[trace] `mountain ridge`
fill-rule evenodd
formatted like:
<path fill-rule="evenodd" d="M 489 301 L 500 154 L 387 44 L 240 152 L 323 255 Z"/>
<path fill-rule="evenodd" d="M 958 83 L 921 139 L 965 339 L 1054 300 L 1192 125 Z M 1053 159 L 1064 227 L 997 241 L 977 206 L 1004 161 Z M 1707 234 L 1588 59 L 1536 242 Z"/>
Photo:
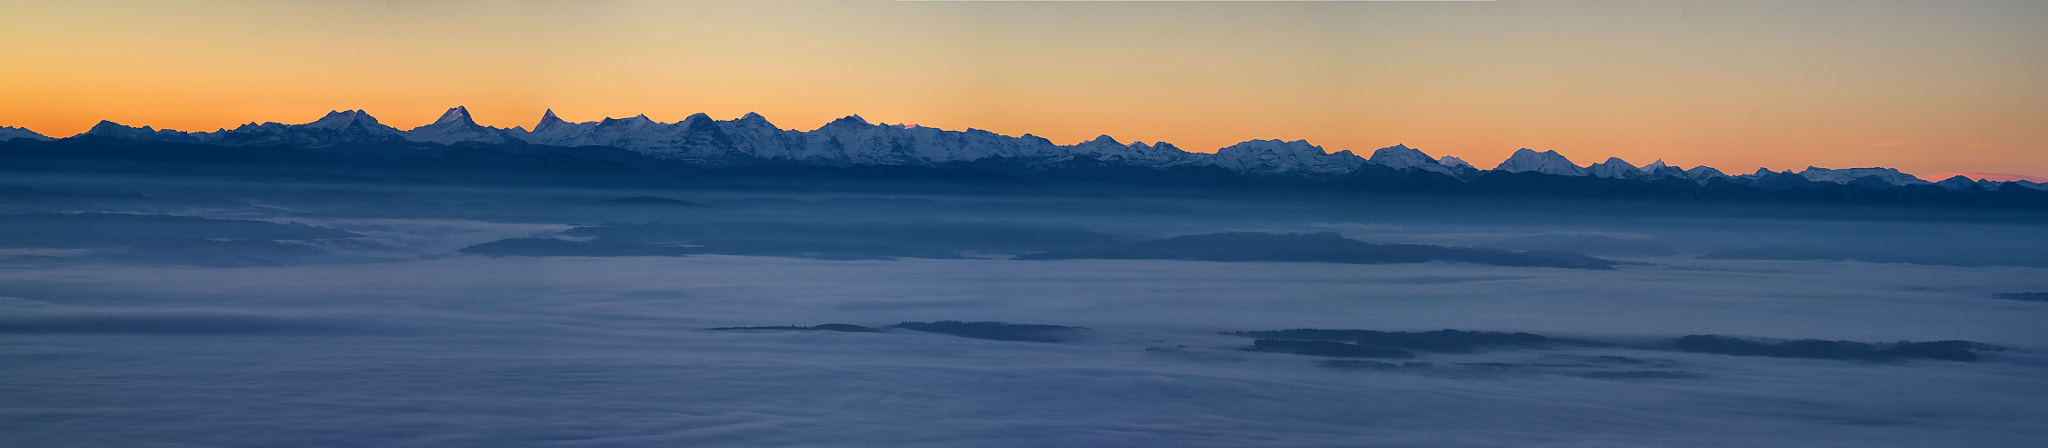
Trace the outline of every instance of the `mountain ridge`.
<path fill-rule="evenodd" d="M 246 147 L 279 146 L 322 148 L 350 145 L 424 143 L 618 148 L 659 159 L 714 166 L 770 161 L 823 166 L 934 166 L 990 160 L 1024 161 L 1050 166 L 1082 157 L 1105 163 L 1155 169 L 1212 166 L 1243 175 L 1333 180 L 1370 170 L 1390 170 L 1402 173 L 1428 172 L 1468 183 L 1486 172 L 1529 173 L 1646 183 L 1677 179 L 1704 186 L 1717 180 L 1767 186 L 1806 183 L 1854 184 L 1870 188 L 1934 186 L 1954 191 L 1993 190 L 2007 184 L 2048 191 L 2048 185 L 2026 181 L 1954 180 L 1929 182 L 1891 168 L 1871 167 L 1774 172 L 1760 169 L 1757 173 L 1733 176 L 1703 165 L 1684 170 L 1659 161 L 1639 167 L 1616 157 L 1583 167 L 1554 150 L 1519 149 L 1491 170 L 1480 170 L 1454 156 L 1435 157 L 1401 144 L 1378 149 L 1365 157 L 1347 150 L 1331 152 L 1303 140 L 1249 140 L 1208 153 L 1189 152 L 1168 144 L 1122 143 L 1107 135 L 1071 145 L 1058 145 L 1035 135 L 1008 136 L 978 129 L 955 131 L 912 125 L 875 124 L 856 114 L 840 118 L 809 131 L 779 128 L 756 112 L 731 120 L 716 120 L 701 112 L 674 123 L 661 123 L 642 115 L 583 122 L 564 121 L 549 108 L 530 131 L 520 127 L 500 128 L 477 124 L 464 105 L 449 109 L 433 122 L 406 131 L 391 127 L 362 110 L 334 111 L 305 124 L 251 123 L 204 133 L 126 126 L 107 120 L 72 138 L 91 137 L 119 140 Z M 57 140 L 19 128 L 0 128 L 0 141 L 16 138 L 44 141 Z"/>

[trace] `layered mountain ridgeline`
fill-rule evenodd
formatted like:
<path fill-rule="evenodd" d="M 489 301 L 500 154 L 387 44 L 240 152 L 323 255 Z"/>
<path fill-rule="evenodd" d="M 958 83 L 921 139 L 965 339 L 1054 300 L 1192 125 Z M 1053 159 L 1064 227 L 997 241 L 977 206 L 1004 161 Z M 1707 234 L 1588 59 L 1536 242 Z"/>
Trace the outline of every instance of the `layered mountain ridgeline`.
<path fill-rule="evenodd" d="M 576 123 L 546 113 L 532 130 L 477 125 L 465 108 L 456 107 L 431 124 L 404 131 L 384 125 L 363 111 L 336 111 L 307 124 L 254 123 L 210 132 L 182 132 L 104 122 L 77 136 L 57 140 L 18 128 L 0 128 L 0 160 L 15 171 L 104 171 L 136 173 L 405 180 L 409 181 L 693 185 L 783 187 L 791 180 L 818 182 L 935 182 L 1017 189 L 1069 184 L 1312 190 L 1338 192 L 1417 192 L 1496 196 L 1531 196 L 1821 203 L 1916 204 L 2048 208 L 2048 185 L 2025 181 L 1998 182 L 1957 177 L 1931 183 L 1888 168 L 1824 169 L 1728 175 L 1705 165 L 1684 170 L 1658 161 L 1641 167 L 1616 158 L 1582 167 L 1554 151 L 1520 150 L 1491 170 L 1480 170 L 1452 156 L 1437 158 L 1399 144 L 1362 156 L 1346 151 L 1329 152 L 1305 141 L 1251 140 L 1209 153 L 1187 152 L 1166 143 L 1120 142 L 1107 136 L 1072 145 L 1058 145 L 1034 135 L 1012 137 L 981 130 L 951 131 L 912 125 L 873 124 L 853 115 L 809 131 L 780 129 L 758 114 L 722 121 L 700 113 L 674 123 L 660 123 L 643 116 Z"/>

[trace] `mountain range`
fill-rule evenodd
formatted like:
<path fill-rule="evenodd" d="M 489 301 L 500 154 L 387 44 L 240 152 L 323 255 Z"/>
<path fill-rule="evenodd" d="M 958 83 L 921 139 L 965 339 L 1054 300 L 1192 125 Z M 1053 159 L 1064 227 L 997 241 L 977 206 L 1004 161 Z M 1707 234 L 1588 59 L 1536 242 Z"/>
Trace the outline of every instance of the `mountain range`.
<path fill-rule="evenodd" d="M 1481 178 L 1528 174 L 1606 181 L 1605 185 L 1657 185 L 1661 188 L 1704 188 L 1725 184 L 1774 191 L 1821 188 L 1832 185 L 1874 190 L 1929 187 L 1954 192 L 1993 192 L 2012 187 L 2035 191 L 2048 190 L 2048 185 L 2026 181 L 2000 182 L 1958 176 L 1932 183 L 1891 168 L 1808 169 L 1731 175 L 1706 165 L 1683 169 L 1658 161 L 1639 167 L 1616 157 L 1582 167 L 1555 151 L 1520 150 L 1490 170 L 1481 170 L 1453 156 L 1435 157 L 1403 145 L 1381 148 L 1364 157 L 1347 150 L 1332 152 L 1303 140 L 1250 140 L 1207 153 L 1187 152 L 1167 143 L 1124 143 L 1106 135 L 1072 145 L 1059 145 L 1037 135 L 1008 136 L 977 129 L 956 131 L 911 125 L 874 124 L 854 114 L 809 131 L 781 129 L 753 112 L 734 120 L 715 120 L 701 112 L 674 123 L 657 122 L 643 115 L 586 122 L 567 122 L 548 110 L 531 130 L 478 125 L 465 107 L 454 107 L 429 124 L 404 131 L 384 124 L 362 110 L 334 111 L 305 124 L 253 123 L 206 133 L 127 126 L 104 120 L 82 134 L 58 140 L 20 128 L 0 127 L 0 142 L 55 143 L 62 141 L 148 143 L 248 149 L 291 148 L 315 152 L 382 147 L 395 157 L 426 148 L 521 148 L 511 152 L 530 153 L 536 148 L 582 148 L 558 153 L 583 161 L 633 165 L 637 160 L 710 169 L 769 165 L 829 168 L 840 167 L 967 168 L 1035 177 L 1062 177 L 1062 169 L 1130 170 L 1301 182 L 1436 185 L 1425 189 L 1457 189 L 1443 185 L 1488 183 Z M 0 157 L 44 157 L 61 154 L 18 149 L 0 153 Z M 598 148 L 625 151 L 604 156 L 592 156 Z M 265 151 L 245 154 L 258 158 L 273 157 Z"/>

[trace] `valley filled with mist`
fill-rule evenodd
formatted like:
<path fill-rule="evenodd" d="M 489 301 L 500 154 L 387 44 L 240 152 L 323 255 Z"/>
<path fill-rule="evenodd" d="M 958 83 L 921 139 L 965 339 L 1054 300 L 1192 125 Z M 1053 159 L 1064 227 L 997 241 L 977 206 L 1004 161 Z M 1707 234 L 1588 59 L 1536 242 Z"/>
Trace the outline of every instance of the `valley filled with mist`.
<path fill-rule="evenodd" d="M 13 173 L 0 187 L 0 445 L 214 446 L 773 445 L 1529 446 L 1546 444 L 1803 446 L 1826 445 L 2020 445 L 2048 436 L 2038 417 L 2048 410 L 2047 341 L 2048 238 L 2034 209 L 1244 192 L 1107 187 L 994 190 L 938 182 L 781 184 L 768 187 L 515 186 L 159 175 Z"/>

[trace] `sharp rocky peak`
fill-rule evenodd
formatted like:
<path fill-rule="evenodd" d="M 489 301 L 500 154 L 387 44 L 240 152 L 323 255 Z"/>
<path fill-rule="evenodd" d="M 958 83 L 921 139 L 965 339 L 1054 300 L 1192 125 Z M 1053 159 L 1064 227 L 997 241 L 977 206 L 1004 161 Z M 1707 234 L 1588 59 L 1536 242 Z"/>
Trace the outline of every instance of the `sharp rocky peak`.
<path fill-rule="evenodd" d="M 458 125 L 466 127 L 479 126 L 475 122 L 465 106 L 456 106 L 443 113 L 432 125 Z"/>
<path fill-rule="evenodd" d="M 1438 163 L 1444 166 L 1455 169 L 1461 167 L 1469 169 L 1476 169 L 1469 163 L 1457 157 L 1449 155 L 1445 155 L 1438 159 Z"/>
<path fill-rule="evenodd" d="M 377 120 L 366 112 L 359 109 L 358 110 L 332 111 L 316 121 L 303 125 L 311 128 L 328 129 L 340 129 L 352 126 L 373 127 L 379 124 Z"/>
<path fill-rule="evenodd" d="M 334 110 L 307 124 L 253 123 L 230 130 L 194 133 L 126 126 L 103 120 L 86 133 L 107 138 L 223 144 L 289 144 L 315 147 L 403 136 L 406 140 L 437 142 L 525 142 L 567 146 L 594 145 L 618 147 L 660 157 L 746 157 L 872 163 L 932 163 L 973 160 L 984 157 L 1060 157 L 1070 152 L 1153 167 L 1213 165 L 1248 174 L 1308 173 L 1318 175 L 1342 175 L 1371 163 L 1399 169 L 1443 172 L 1463 179 L 1478 175 L 1476 168 L 1455 156 L 1435 157 L 1401 143 L 1372 151 L 1369 160 L 1347 150 L 1333 153 L 1303 140 L 1249 140 L 1206 154 L 1186 152 L 1168 143 L 1120 142 L 1107 134 L 1073 145 L 1058 145 L 1030 133 L 1014 138 L 972 129 L 962 132 L 923 127 L 916 131 L 869 132 L 877 127 L 858 114 L 836 119 L 819 128 L 821 134 L 803 138 L 804 131 L 774 129 L 764 116 L 751 112 L 731 121 L 717 121 L 700 112 L 676 123 L 658 123 L 644 115 L 579 123 L 565 121 L 549 108 L 531 132 L 479 126 L 465 106 L 455 106 L 442 114 L 432 124 L 401 133 L 381 124 L 363 110 Z M 1593 176 L 1638 180 L 1680 177 L 1703 183 L 1729 175 L 1702 165 L 1682 170 L 1658 160 L 1639 168 L 1616 156 L 1583 168 L 1556 151 L 1520 148 L 1493 170 L 1501 172 L 1531 172 L 1567 176 Z M 1897 185 L 1926 184 L 1924 180 L 1890 168 L 1828 169 L 1808 166 L 1803 172 L 1762 170 L 1727 181 L 1744 182 L 1759 178 L 1801 177 L 1814 182 L 1869 183 L 1872 179 Z M 0 141 L 35 134 L 0 127 Z M 1947 184 L 1961 185 L 1964 180 L 1946 179 Z"/>
<path fill-rule="evenodd" d="M 1369 159 L 1372 163 L 1403 170 L 1418 170 L 1436 172 L 1446 174 L 1453 174 L 1451 167 L 1432 158 L 1427 154 L 1419 150 L 1405 146 L 1405 143 L 1375 150 Z"/>
<path fill-rule="evenodd" d="M 1494 171 L 1511 172 L 1533 172 L 1545 174 L 1568 176 L 1583 176 L 1588 175 L 1588 170 L 1573 163 L 1567 158 L 1554 150 L 1539 152 L 1526 148 L 1520 148 L 1495 168 Z"/>
<path fill-rule="evenodd" d="M 570 123 L 558 117 L 551 109 L 547 109 L 534 128 L 532 132 L 543 132 L 561 126 L 569 124 Z"/>
<path fill-rule="evenodd" d="M 859 115 L 855 114 L 833 120 L 819 129 L 834 128 L 866 128 L 875 126 Z"/>
<path fill-rule="evenodd" d="M 608 117 L 600 121 L 598 126 L 603 127 L 611 127 L 633 125 L 658 124 L 658 123 L 649 118 L 644 114 L 639 114 L 634 116 L 625 118 L 614 118 Z"/>

